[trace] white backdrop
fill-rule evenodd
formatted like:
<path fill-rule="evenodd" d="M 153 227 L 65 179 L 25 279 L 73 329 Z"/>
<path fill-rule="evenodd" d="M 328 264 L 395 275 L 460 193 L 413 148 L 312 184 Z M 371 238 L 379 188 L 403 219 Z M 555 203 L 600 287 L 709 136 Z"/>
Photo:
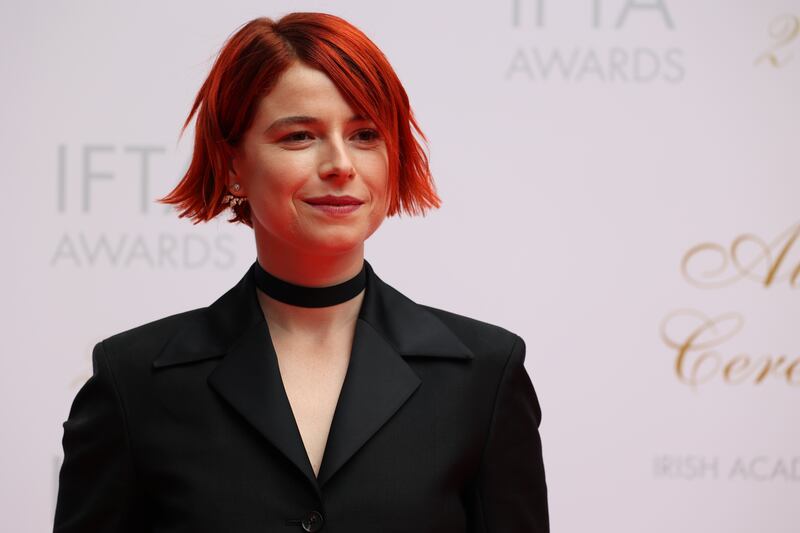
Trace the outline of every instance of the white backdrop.
<path fill-rule="evenodd" d="M 367 243 L 367 257 L 383 279 L 417 301 L 505 326 L 526 338 L 527 366 L 543 406 L 542 434 L 554 532 L 796 533 L 800 492 L 800 432 L 796 411 L 800 385 L 799 303 L 800 271 L 798 154 L 800 146 L 800 1 L 594 0 L 411 1 L 148 2 L 4 2 L 0 8 L 3 218 L 3 355 L 0 361 L 1 448 L 0 459 L 0 530 L 19 532 L 51 530 L 63 427 L 73 397 L 91 372 L 90 349 L 96 341 L 122 330 L 182 310 L 206 305 L 237 281 L 256 256 L 250 230 L 221 220 L 196 227 L 151 201 L 169 191 L 187 166 L 193 132 L 177 143 L 179 129 L 220 45 L 237 26 L 256 16 L 278 17 L 290 11 L 328 11 L 356 23 L 384 50 L 404 83 L 429 142 L 432 165 L 443 207 L 423 218 L 389 219 Z"/>

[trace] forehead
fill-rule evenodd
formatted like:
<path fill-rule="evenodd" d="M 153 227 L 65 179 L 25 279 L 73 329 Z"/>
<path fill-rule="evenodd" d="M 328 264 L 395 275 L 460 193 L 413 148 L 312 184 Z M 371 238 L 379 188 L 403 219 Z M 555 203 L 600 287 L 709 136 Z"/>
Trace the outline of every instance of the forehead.
<path fill-rule="evenodd" d="M 258 109 L 257 120 L 264 121 L 275 119 L 285 115 L 307 115 L 323 117 L 344 116 L 351 116 L 353 111 L 331 79 L 322 71 L 312 68 L 298 61 L 288 68 L 280 77 L 270 92 L 260 100 Z"/>

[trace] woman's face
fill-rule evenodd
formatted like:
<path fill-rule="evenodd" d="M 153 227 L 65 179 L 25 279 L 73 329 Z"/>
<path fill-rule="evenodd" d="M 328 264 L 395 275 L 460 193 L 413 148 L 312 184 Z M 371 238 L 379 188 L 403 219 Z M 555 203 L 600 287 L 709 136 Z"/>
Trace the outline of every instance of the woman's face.
<path fill-rule="evenodd" d="M 257 240 L 268 248 L 274 242 L 277 248 L 293 247 L 304 253 L 319 254 L 342 253 L 361 245 L 380 226 L 388 210 L 388 160 L 386 146 L 373 123 L 365 118 L 358 117 L 325 73 L 297 62 L 283 73 L 274 87 L 260 102 L 252 125 L 237 148 L 229 185 L 238 182 L 242 188 L 237 194 L 248 199 Z M 330 208 L 312 206 L 313 199 L 328 195 L 353 197 L 362 203 L 348 212 L 332 212 Z"/>

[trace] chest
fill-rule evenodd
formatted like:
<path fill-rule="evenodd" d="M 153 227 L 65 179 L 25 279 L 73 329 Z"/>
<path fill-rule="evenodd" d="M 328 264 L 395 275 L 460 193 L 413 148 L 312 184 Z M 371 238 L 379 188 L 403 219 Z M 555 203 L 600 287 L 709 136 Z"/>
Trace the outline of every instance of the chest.
<path fill-rule="evenodd" d="M 380 357 L 378 350 L 355 351 L 349 370 L 344 364 L 348 351 L 331 352 L 316 361 L 291 356 L 292 347 L 278 339 L 272 341 L 283 368 L 258 369 L 265 346 L 231 353 L 222 358 L 158 372 L 148 388 L 139 384 L 126 398 L 135 445 L 135 458 L 141 482 L 153 504 L 154 530 L 174 532 L 227 532 L 301 530 L 300 526 L 287 527 L 285 522 L 324 505 L 326 522 L 323 530 L 351 532 L 369 529 L 384 532 L 467 532 L 468 514 L 464 512 L 463 494 L 477 470 L 490 418 L 494 385 L 492 381 L 469 379 L 486 373 L 445 359 L 409 360 L 421 383 L 414 393 L 375 424 L 338 424 L 327 438 L 333 413 L 346 374 L 348 383 L 341 413 L 352 417 L 356 404 L 374 412 L 376 391 L 392 387 L 391 379 L 374 380 L 364 367 L 368 357 Z M 325 448 L 337 451 L 345 450 L 345 461 L 325 485 L 322 502 L 299 469 L 298 447 L 303 444 L 317 476 Z M 312 416 L 323 412 L 322 390 L 334 390 L 337 400 L 328 402 L 328 415 L 314 447 L 314 428 L 302 412 L 302 404 L 310 404 Z M 230 369 L 250 357 L 247 372 L 233 374 Z M 338 368 L 339 381 L 319 377 Z M 285 380 L 286 398 L 295 398 L 291 414 L 280 381 Z M 291 418 L 294 414 L 303 442 L 298 442 Z"/>
<path fill-rule="evenodd" d="M 300 339 L 293 339 L 277 333 L 273 338 L 281 378 L 292 413 L 314 473 L 318 475 L 339 396 L 347 373 L 352 345 L 352 335 L 344 334 L 324 342 L 312 342 Z"/>

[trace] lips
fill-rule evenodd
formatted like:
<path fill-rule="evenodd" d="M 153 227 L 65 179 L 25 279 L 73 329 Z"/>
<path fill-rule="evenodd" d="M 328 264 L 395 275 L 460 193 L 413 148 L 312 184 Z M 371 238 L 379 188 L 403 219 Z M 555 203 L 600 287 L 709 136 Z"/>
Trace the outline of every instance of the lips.
<path fill-rule="evenodd" d="M 357 198 L 347 195 L 338 196 L 332 195 L 319 196 L 321 197 L 306 198 L 304 201 L 312 205 L 331 205 L 335 206 L 352 205 L 359 205 L 364 202 Z"/>

